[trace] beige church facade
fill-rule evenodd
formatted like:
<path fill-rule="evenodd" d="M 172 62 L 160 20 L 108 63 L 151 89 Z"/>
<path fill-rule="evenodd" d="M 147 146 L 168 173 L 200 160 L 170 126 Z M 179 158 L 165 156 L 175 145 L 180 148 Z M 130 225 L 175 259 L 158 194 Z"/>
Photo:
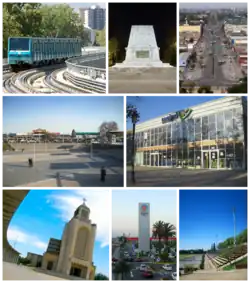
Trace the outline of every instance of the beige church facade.
<path fill-rule="evenodd" d="M 50 239 L 50 241 L 47 250 L 43 255 L 42 268 L 63 274 L 66 276 L 74 276 L 82 278 L 86 280 L 94 280 L 95 274 L 95 267 L 93 264 L 93 253 L 97 224 L 92 224 L 89 218 L 90 210 L 83 202 L 76 210 L 72 218 L 65 226 L 62 238 L 62 240 Z"/>

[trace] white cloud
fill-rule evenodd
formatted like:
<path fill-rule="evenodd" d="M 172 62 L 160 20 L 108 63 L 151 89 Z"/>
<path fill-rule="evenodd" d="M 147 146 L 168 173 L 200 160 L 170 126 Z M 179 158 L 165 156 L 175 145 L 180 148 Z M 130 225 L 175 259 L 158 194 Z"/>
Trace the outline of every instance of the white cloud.
<path fill-rule="evenodd" d="M 109 190 L 94 190 L 93 189 L 89 190 L 59 191 L 54 194 L 47 196 L 50 205 L 52 205 L 59 213 L 59 217 L 65 222 L 70 220 L 74 214 L 77 207 L 83 203 L 83 198 L 87 198 L 86 204 L 90 209 L 90 218 L 93 223 L 97 224 L 97 229 L 96 240 L 101 242 L 101 247 L 109 246 L 109 231 L 110 223 L 109 219 L 110 211 L 110 205 Z"/>
<path fill-rule="evenodd" d="M 24 244 L 28 244 L 31 246 L 35 247 L 40 250 L 43 251 L 45 251 L 47 247 L 47 243 L 40 241 L 38 236 L 24 231 L 18 227 L 14 226 L 9 228 L 7 232 L 7 237 L 8 241 L 10 241 Z"/>

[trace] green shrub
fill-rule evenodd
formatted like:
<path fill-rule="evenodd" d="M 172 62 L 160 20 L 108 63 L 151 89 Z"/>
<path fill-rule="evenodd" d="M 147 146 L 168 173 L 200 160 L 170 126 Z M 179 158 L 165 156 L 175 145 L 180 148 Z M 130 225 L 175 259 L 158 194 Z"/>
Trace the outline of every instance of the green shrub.
<path fill-rule="evenodd" d="M 14 147 L 13 149 L 12 146 L 8 143 L 4 142 L 6 143 L 3 143 L 3 151 L 8 151 L 6 150 L 14 151 Z"/>
<path fill-rule="evenodd" d="M 186 274 L 193 273 L 194 269 L 194 267 L 190 265 L 186 265 L 184 268 L 184 273 Z"/>

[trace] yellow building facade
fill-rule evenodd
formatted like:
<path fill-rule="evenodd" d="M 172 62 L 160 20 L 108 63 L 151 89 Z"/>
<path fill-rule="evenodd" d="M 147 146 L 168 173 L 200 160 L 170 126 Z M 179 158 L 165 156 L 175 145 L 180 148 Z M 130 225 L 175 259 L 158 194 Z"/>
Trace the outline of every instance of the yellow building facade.
<path fill-rule="evenodd" d="M 43 256 L 42 268 L 56 272 L 68 276 L 74 276 L 82 278 L 86 280 L 93 280 L 95 276 L 95 267 L 93 264 L 93 253 L 97 224 L 92 224 L 89 218 L 90 210 L 83 202 L 76 210 L 72 218 L 65 226 L 61 242 L 60 240 L 54 240 L 53 244 L 48 246 L 47 252 Z"/>
<path fill-rule="evenodd" d="M 186 32 L 200 32 L 200 25 L 183 25 L 179 26 L 179 33 Z"/>

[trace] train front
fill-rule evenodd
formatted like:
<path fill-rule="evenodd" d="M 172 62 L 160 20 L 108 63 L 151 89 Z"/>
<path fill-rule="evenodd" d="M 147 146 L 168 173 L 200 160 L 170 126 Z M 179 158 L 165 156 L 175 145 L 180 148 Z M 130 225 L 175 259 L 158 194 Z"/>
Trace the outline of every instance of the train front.
<path fill-rule="evenodd" d="M 31 44 L 31 40 L 33 39 L 26 37 L 10 37 L 8 40 L 8 64 L 13 68 L 17 67 L 18 66 L 25 66 L 32 65 L 32 59 Z"/>

